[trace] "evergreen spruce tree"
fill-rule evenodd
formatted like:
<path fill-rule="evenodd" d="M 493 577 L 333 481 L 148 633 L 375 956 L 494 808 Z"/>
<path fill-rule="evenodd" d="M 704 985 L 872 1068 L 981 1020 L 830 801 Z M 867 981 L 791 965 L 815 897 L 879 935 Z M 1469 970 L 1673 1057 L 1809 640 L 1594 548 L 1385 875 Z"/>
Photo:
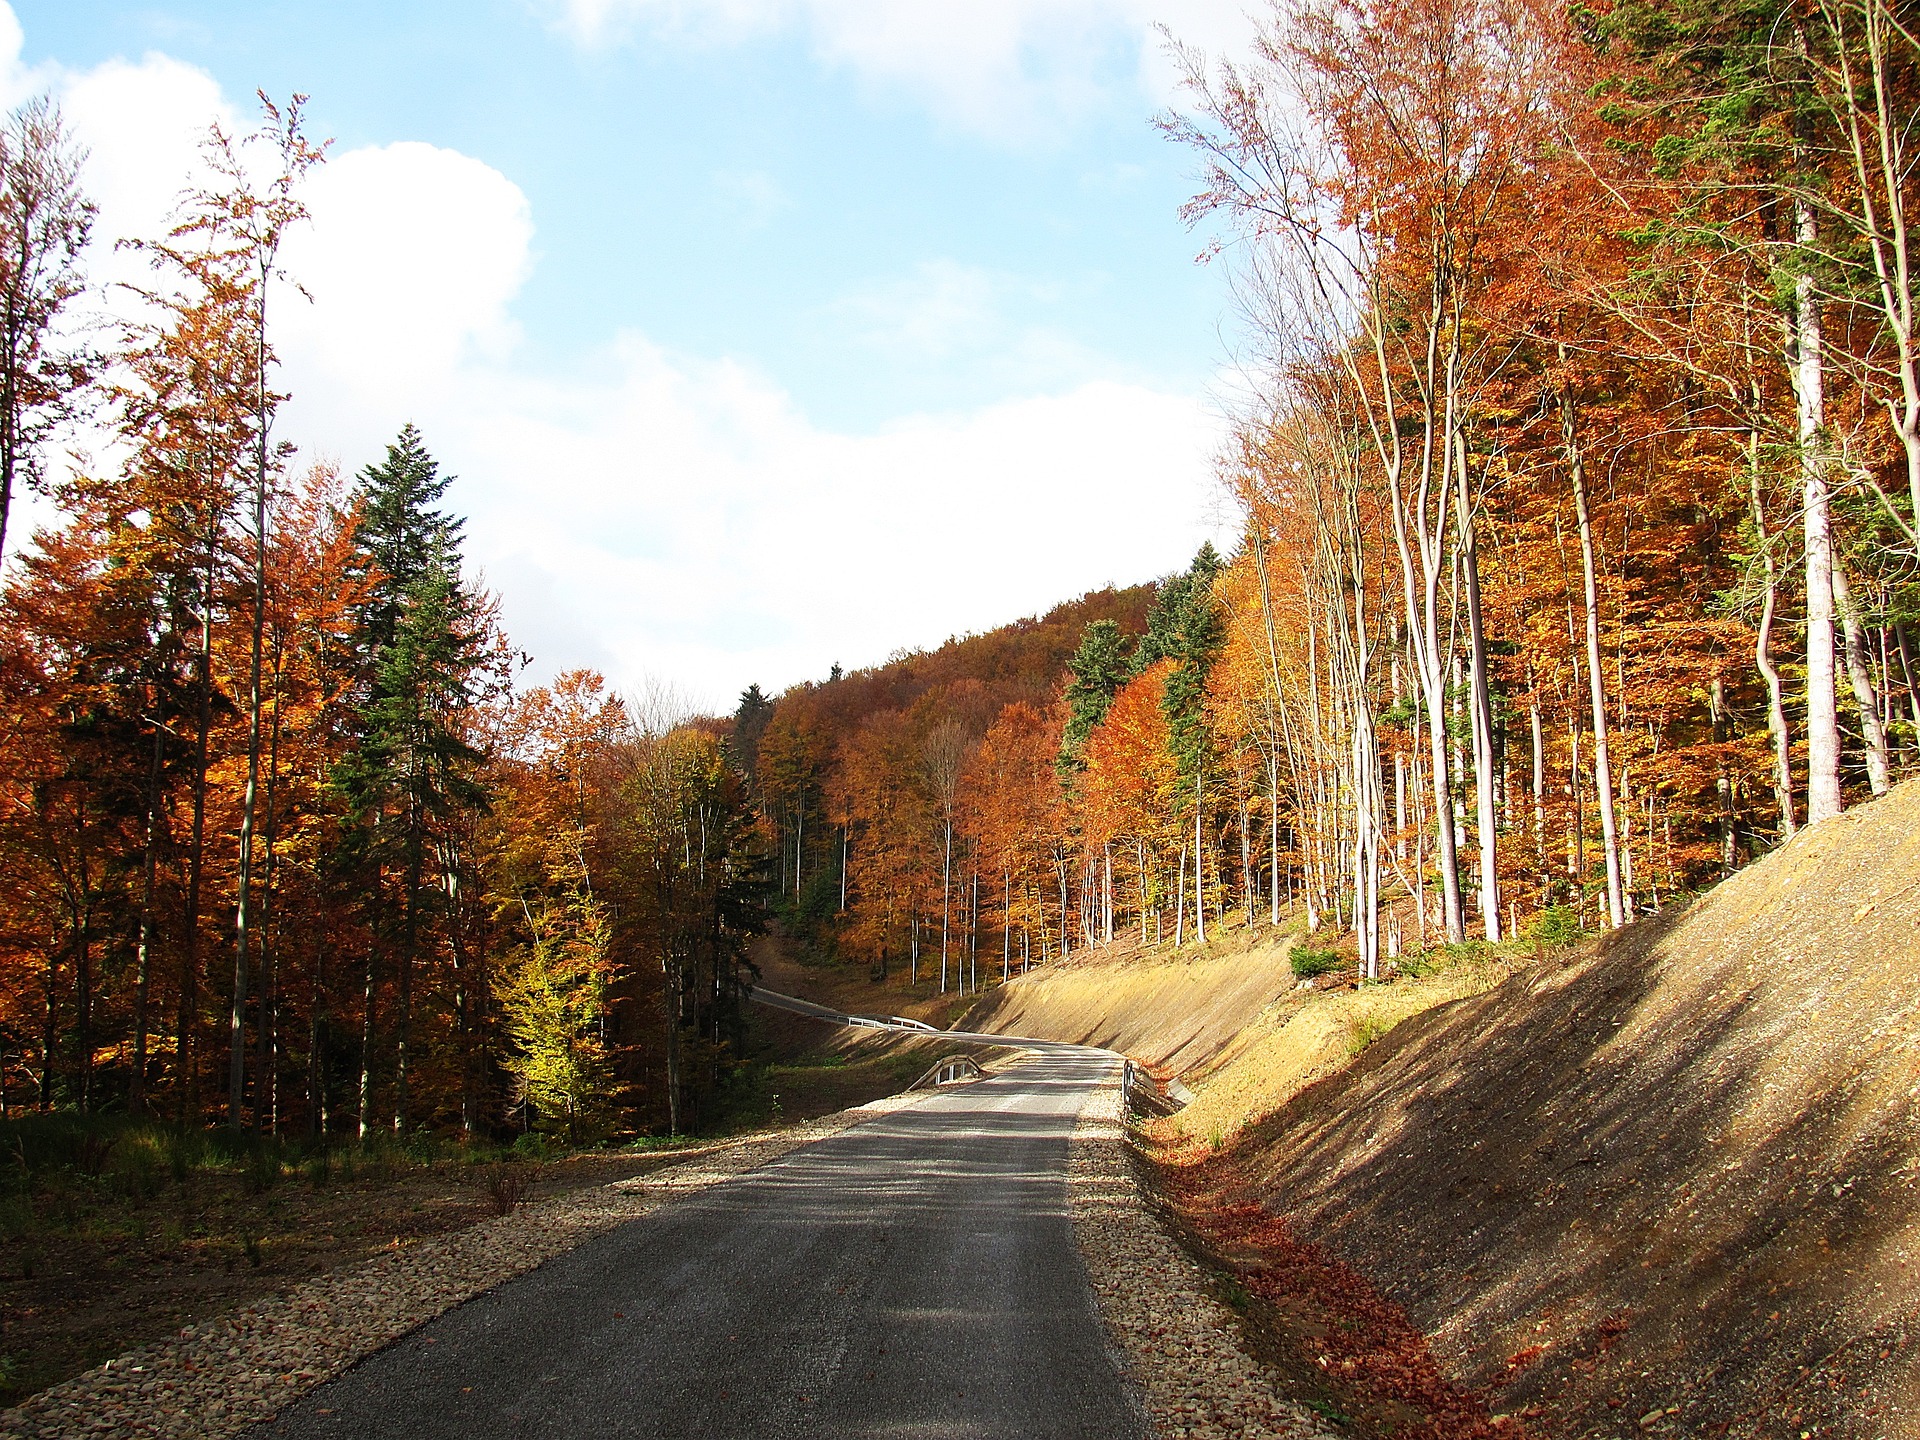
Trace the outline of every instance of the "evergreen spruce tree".
<path fill-rule="evenodd" d="M 775 710 L 774 702 L 764 694 L 755 682 L 742 692 L 735 714 L 731 746 L 734 762 L 747 777 L 750 792 L 757 793 L 758 758 L 760 743 Z"/>
<path fill-rule="evenodd" d="M 352 822 L 347 845 L 360 866 L 370 872 L 374 933 L 390 958 L 394 985 L 394 1127 L 408 1124 L 414 978 L 427 912 L 440 893 L 424 884 L 435 838 L 454 814 L 484 806 L 487 795 L 472 773 L 482 756 L 459 734 L 458 719 L 471 697 L 471 678 L 480 661 L 481 629 L 460 575 L 460 520 L 436 508 L 453 477 L 442 476 L 412 425 L 405 427 L 382 462 L 363 470 L 356 496 L 361 508 L 357 537 L 372 584 L 359 614 L 357 642 L 365 676 L 361 732 L 335 778 L 348 799 Z M 367 959 L 361 1086 L 361 1131 L 371 1124 L 375 979 L 374 956 Z"/>
<path fill-rule="evenodd" d="M 1147 628 L 1135 650 L 1131 672 L 1136 676 L 1161 659 L 1173 659 L 1176 668 L 1167 677 L 1163 705 L 1184 790 L 1191 790 L 1205 770 L 1208 758 L 1203 712 L 1206 678 L 1225 638 L 1212 584 L 1225 564 L 1209 542 L 1202 547 L 1187 571 L 1163 581 L 1148 616 Z"/>
<path fill-rule="evenodd" d="M 1130 664 L 1125 640 L 1116 622 L 1107 618 L 1090 622 L 1070 663 L 1070 676 L 1065 693 L 1069 708 L 1058 765 L 1063 780 L 1068 780 L 1083 767 L 1082 755 L 1089 736 L 1104 719 L 1118 689 L 1130 678 Z"/>

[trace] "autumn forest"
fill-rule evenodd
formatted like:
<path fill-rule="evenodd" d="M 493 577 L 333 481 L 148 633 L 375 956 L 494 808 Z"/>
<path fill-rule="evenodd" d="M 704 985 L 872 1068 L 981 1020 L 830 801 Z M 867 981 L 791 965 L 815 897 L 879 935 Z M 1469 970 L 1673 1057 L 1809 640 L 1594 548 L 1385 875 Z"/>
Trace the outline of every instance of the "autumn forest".
<path fill-rule="evenodd" d="M 0 544 L 0 1111 L 107 1111 L 307 1138 L 425 1130 L 472 1136 L 687 1133 L 712 1123 L 738 1065 L 762 936 L 864 974 L 874 989 L 967 997 L 1086 948 L 1206 945 L 1212 929 L 1300 926 L 1374 979 L 1444 947 L 1612 928 L 1669 906 L 1919 767 L 1920 356 L 1908 225 L 1920 39 L 1887 0 L 1752 5 L 1646 0 L 1567 8 L 1530 0 L 1286 0 L 1252 55 L 1209 58 L 1168 39 L 1187 99 L 1156 122 L 1193 163 L 1187 221 L 1235 296 L 1230 435 L 1216 461 L 1237 534 L 1156 583 L 1090 593 L 1038 618 L 695 715 L 662 690 L 623 694 L 583 669 L 537 685 L 471 566 L 433 437 L 412 428 L 338 469 L 288 446 L 274 326 L 301 294 L 281 261 L 309 173 L 327 161 L 298 100 L 263 106 L 256 131 L 207 136 L 205 174 L 166 235 L 125 237 L 149 276 L 114 327 L 91 324 L 85 159 L 45 102 L 15 112 L 0 139 Z M 6 516 L 31 491 L 50 520 L 27 537 Z"/>

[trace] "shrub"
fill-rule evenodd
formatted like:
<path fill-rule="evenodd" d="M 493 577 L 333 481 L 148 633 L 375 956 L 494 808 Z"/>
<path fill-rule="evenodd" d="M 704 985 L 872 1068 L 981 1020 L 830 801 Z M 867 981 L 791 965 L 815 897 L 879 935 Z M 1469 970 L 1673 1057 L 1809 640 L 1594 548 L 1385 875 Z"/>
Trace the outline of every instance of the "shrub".
<path fill-rule="evenodd" d="M 1342 968 L 1344 959 L 1337 951 L 1315 949 L 1297 944 L 1290 953 L 1290 962 L 1293 974 L 1297 977 L 1305 979 L 1327 974 Z"/>
<path fill-rule="evenodd" d="M 184 1183 L 204 1164 L 207 1157 L 207 1141 L 203 1132 L 195 1129 L 179 1129 L 169 1132 L 164 1145 L 169 1170 L 176 1183 Z"/>
<path fill-rule="evenodd" d="M 1349 1022 L 1349 1034 L 1348 1051 L 1350 1056 L 1357 1056 L 1386 1034 L 1392 1027 L 1391 1021 L 1379 1015 L 1371 1013 L 1353 1017 Z"/>
<path fill-rule="evenodd" d="M 390 1132 L 383 1129 L 371 1131 L 358 1142 L 358 1162 L 366 1177 L 377 1183 L 387 1183 L 406 1168 L 406 1156 L 403 1149 Z"/>
<path fill-rule="evenodd" d="M 206 1152 L 220 1165 L 244 1166 L 257 1147 L 255 1139 L 250 1132 L 222 1123 L 205 1131 L 202 1136 Z"/>
<path fill-rule="evenodd" d="M 1393 964 L 1400 974 L 1412 979 L 1420 979 L 1432 974 L 1436 967 L 1435 960 L 1429 952 L 1415 950 L 1403 953 Z"/>
<path fill-rule="evenodd" d="M 532 1197 L 533 1181 L 519 1166 L 511 1164 L 490 1164 L 481 1169 L 481 1187 L 491 1210 L 497 1215 L 509 1215 Z"/>
<path fill-rule="evenodd" d="M 117 1136 L 95 1130 L 83 1130 L 76 1134 L 73 1151 L 73 1166 L 81 1174 L 97 1177 L 104 1173 L 109 1156 L 115 1147 Z"/>
<path fill-rule="evenodd" d="M 99 1177 L 105 1173 L 107 1162 L 120 1136 L 132 1127 L 125 1117 L 56 1112 L 23 1115 L 0 1122 L 0 1153 L 7 1160 L 7 1183 L 29 1189 L 36 1177 L 62 1170 L 74 1176 Z"/>
<path fill-rule="evenodd" d="M 277 1144 L 262 1143 L 255 1146 L 247 1156 L 245 1171 L 245 1183 L 250 1194 L 263 1194 L 274 1187 L 282 1176 L 282 1163 Z"/>
<path fill-rule="evenodd" d="M 167 1167 L 167 1145 L 164 1135 L 151 1131 L 135 1131 L 124 1135 L 111 1153 L 107 1174 L 113 1188 L 122 1195 L 137 1202 L 155 1198 L 163 1188 Z"/>
<path fill-rule="evenodd" d="M 1577 943 L 1582 933 L 1577 913 L 1571 906 L 1553 905 L 1545 908 L 1529 928 L 1529 937 L 1542 946 L 1560 947 Z"/>

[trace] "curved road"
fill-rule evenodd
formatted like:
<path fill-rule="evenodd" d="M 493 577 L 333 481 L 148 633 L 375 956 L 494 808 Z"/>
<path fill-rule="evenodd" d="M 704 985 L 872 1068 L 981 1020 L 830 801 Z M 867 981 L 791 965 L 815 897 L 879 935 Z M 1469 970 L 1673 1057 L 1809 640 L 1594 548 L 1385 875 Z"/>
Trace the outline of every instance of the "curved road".
<path fill-rule="evenodd" d="M 612 1231 L 445 1314 L 300 1400 L 252 1436 L 480 1440 L 502 1437 L 1022 1437 L 1142 1437 L 1147 1427 L 1106 1343 L 1072 1235 L 1065 1192 L 1066 1149 L 1078 1113 L 1095 1088 L 1116 1078 L 1118 1056 L 1081 1047 L 946 1032 L 946 1038 L 1030 1047 L 1035 1057 L 1005 1075 L 928 1096 Z M 756 1000 L 845 1024 L 849 1016 L 761 991 Z"/>

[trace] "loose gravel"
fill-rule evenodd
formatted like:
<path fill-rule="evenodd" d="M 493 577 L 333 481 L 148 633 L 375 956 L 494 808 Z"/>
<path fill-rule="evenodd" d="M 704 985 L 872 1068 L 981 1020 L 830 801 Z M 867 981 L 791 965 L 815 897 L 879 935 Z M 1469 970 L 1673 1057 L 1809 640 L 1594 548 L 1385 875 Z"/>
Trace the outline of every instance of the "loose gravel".
<path fill-rule="evenodd" d="M 51 1440 L 61 1436 L 94 1440 L 224 1440 L 272 1417 L 292 1400 L 456 1305 L 535 1267 L 594 1236 L 884 1112 L 918 1102 L 928 1091 L 881 1100 L 769 1135 L 724 1143 L 656 1172 L 523 1206 L 510 1214 L 396 1250 L 357 1266 L 309 1281 L 286 1293 L 197 1325 L 50 1388 L 0 1416 L 0 1440 Z"/>
<path fill-rule="evenodd" d="M 1140 1392 L 1157 1436 L 1209 1440 L 1281 1437 L 1285 1440 L 1333 1440 L 1315 1415 L 1275 1393 L 1264 1369 L 1238 1346 L 1233 1316 L 1215 1297 L 1208 1273 L 1181 1248 L 1155 1217 L 1140 1184 L 1122 1126 L 1122 1103 L 1118 1086 L 1098 1090 L 1081 1115 L 1069 1154 L 1069 1197 L 1075 1232 L 1107 1331 Z"/>

